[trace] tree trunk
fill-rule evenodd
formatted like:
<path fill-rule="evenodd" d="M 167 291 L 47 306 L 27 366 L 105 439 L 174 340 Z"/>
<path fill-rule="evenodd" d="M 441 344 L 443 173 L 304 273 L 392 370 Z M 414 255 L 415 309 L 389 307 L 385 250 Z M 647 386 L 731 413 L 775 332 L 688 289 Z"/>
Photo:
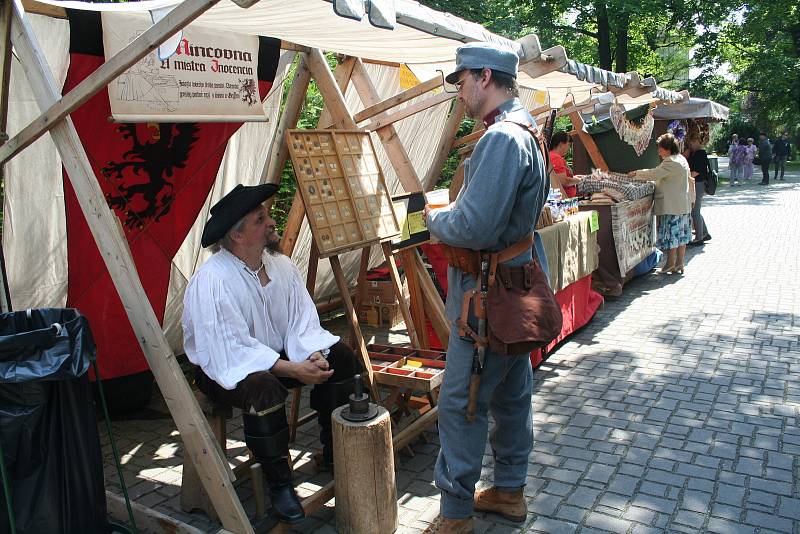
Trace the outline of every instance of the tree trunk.
<path fill-rule="evenodd" d="M 628 39 L 630 18 L 630 14 L 622 12 L 616 18 L 617 22 L 615 55 L 616 59 L 616 72 L 624 73 L 628 71 Z"/>
<path fill-rule="evenodd" d="M 604 0 L 595 0 L 595 10 L 597 18 L 598 50 L 599 65 L 601 69 L 612 70 L 612 65 L 610 27 L 608 16 L 607 8 Z"/>

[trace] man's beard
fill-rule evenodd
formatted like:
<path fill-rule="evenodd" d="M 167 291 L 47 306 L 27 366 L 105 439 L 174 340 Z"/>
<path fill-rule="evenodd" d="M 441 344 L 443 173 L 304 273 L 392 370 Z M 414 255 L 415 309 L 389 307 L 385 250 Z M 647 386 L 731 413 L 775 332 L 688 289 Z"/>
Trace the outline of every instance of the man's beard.
<path fill-rule="evenodd" d="M 274 236 L 277 238 L 268 240 L 268 241 L 264 248 L 269 253 L 274 255 L 280 252 L 280 236 L 275 231 Z"/>

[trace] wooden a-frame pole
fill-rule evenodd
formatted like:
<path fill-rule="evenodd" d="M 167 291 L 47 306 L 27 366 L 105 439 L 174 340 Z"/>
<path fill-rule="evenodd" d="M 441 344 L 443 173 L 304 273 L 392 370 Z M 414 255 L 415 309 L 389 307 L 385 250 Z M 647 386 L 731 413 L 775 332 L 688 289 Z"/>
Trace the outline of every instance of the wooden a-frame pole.
<path fill-rule="evenodd" d="M 198 471 L 202 482 L 225 528 L 236 533 L 252 533 L 253 529 L 232 485 L 232 473 L 226 459 L 222 458 L 210 428 L 197 403 L 171 350 L 141 283 L 126 240 L 100 189 L 71 118 L 67 116 L 51 126 L 50 131 L 90 229 L 118 292 L 132 326 L 184 442 L 186 449 Z M 13 6 L 12 41 L 40 109 L 47 110 L 61 99 L 57 85 L 19 1 L 15 0 Z M 170 18 L 175 27 L 164 38 L 210 7 L 214 2 L 192 2 L 196 11 L 189 14 L 181 10 L 187 20 Z M 138 59 L 131 55 L 128 62 L 132 64 Z"/>
<path fill-rule="evenodd" d="M 0 148 L 7 140 L 8 108 L 10 92 L 10 76 L 12 56 L 12 47 L 10 35 L 12 16 L 12 4 L 7 0 L 0 5 L 0 61 L 3 61 L 0 65 Z M 0 241 L 0 312 L 11 312 L 11 304 L 3 247 Z M 0 187 L 4 187 L 5 176 L 4 169 L 4 164 L 0 161 Z"/>

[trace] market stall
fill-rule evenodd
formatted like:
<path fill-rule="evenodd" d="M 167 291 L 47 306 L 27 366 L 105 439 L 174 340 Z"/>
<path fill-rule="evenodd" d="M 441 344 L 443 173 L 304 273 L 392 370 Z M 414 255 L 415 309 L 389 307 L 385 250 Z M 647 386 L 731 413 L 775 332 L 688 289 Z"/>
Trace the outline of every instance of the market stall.
<path fill-rule="evenodd" d="M 608 296 L 620 296 L 625 283 L 639 275 L 649 272 L 658 262 L 660 254 L 655 247 L 655 221 L 652 209 L 654 188 L 652 184 L 630 182 L 624 174 L 631 170 L 657 166 L 659 161 L 654 139 L 666 131 L 666 123 L 653 121 L 653 106 L 647 102 L 628 111 L 620 104 L 605 106 L 605 117 L 598 108 L 592 111 L 600 114 L 600 119 L 584 125 L 582 131 L 585 135 L 576 137 L 573 146 L 573 160 L 576 174 L 590 175 L 578 187 L 578 194 L 586 198 L 581 204 L 580 210 L 595 210 L 599 213 L 600 229 L 597 238 L 600 246 L 599 265 L 593 276 L 594 289 Z M 592 157 L 593 150 L 600 154 L 606 168 L 601 170 Z"/>

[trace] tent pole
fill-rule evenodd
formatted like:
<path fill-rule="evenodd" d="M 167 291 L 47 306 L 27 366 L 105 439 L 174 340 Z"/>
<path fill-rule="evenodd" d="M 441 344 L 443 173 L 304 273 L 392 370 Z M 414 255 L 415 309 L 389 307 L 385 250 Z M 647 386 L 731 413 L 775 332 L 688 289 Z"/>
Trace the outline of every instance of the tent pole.
<path fill-rule="evenodd" d="M 608 172 L 609 168 L 602 155 L 592 136 L 585 132 L 584 129 L 585 123 L 579 111 L 575 110 L 569 114 L 570 119 L 579 139 L 585 148 L 596 168 Z"/>
<path fill-rule="evenodd" d="M 281 180 L 281 173 L 288 158 L 288 147 L 285 141 L 286 131 L 295 127 L 299 119 L 310 79 L 310 73 L 308 69 L 305 54 L 300 54 L 300 58 L 290 90 L 278 125 L 271 141 L 268 156 L 263 167 L 259 184 L 270 183 L 279 184 Z"/>
<path fill-rule="evenodd" d="M 428 191 L 434 188 L 451 151 L 454 139 L 457 134 L 465 114 L 464 104 L 460 100 L 456 99 L 440 137 L 434 158 L 429 168 L 422 185 L 424 190 Z"/>
<path fill-rule="evenodd" d="M 376 129 L 376 131 L 403 188 L 407 192 L 417 192 L 422 190 L 422 186 L 408 155 L 393 125 L 389 125 Z M 365 106 L 372 106 L 380 102 L 380 96 L 368 75 L 361 59 L 357 59 L 353 73 L 353 83 L 362 101 Z"/>
<path fill-rule="evenodd" d="M 123 234 L 119 231 L 115 217 L 107 204 L 71 118 L 67 116 L 53 125 L 50 131 L 90 229 L 128 315 L 129 320 L 185 444 L 186 450 L 199 473 L 203 484 L 226 529 L 241 533 L 252 533 L 253 529 L 232 485 L 233 476 L 226 459 L 222 459 L 219 447 L 171 350 L 143 287 Z M 43 110 L 49 109 L 61 99 L 57 84 L 19 2 L 13 3 L 12 40 L 38 105 Z"/>
<path fill-rule="evenodd" d="M 7 132 L 10 89 L 10 77 L 12 52 L 11 35 L 12 5 L 10 1 L 6 0 L 0 7 L 0 59 L 0 71 L 0 148 L 8 138 Z M 0 291 L 0 312 L 7 312 L 12 310 L 12 306 L 2 241 L 2 232 L 0 232 L 0 279 L 2 283 L 2 291 Z M 4 163 L 0 163 L 0 187 L 4 190 L 5 168 Z M 4 223 L 4 210 L 1 217 Z M 0 203 L 5 201 L 1 198 Z"/>
<path fill-rule="evenodd" d="M 344 95 L 350 83 L 355 62 L 354 57 L 346 56 L 341 61 L 336 67 L 333 72 L 334 78 L 341 92 Z M 332 120 L 329 108 L 326 102 L 324 106 L 318 121 L 317 129 L 326 129 L 331 128 Z"/>
<path fill-rule="evenodd" d="M 362 122 L 399 105 L 442 86 L 442 77 L 437 77 L 418 84 L 404 91 L 366 108 L 354 115 L 355 122 Z"/>

